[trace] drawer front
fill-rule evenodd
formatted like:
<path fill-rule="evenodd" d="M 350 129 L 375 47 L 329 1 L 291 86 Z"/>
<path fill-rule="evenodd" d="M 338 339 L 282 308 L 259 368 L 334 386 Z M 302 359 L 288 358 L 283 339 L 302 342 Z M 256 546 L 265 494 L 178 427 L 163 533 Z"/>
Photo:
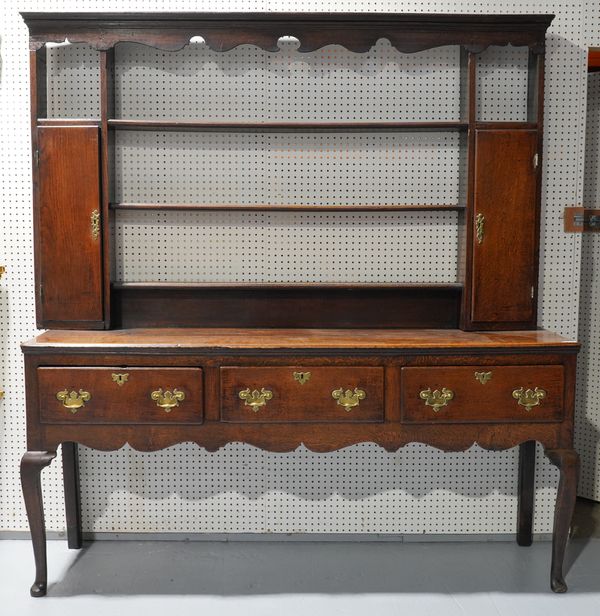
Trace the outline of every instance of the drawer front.
<path fill-rule="evenodd" d="M 408 423 L 442 423 L 459 422 L 470 423 L 512 421 L 516 422 L 561 421 L 564 414 L 564 382 L 563 367 L 559 365 L 541 366 L 485 366 L 451 367 L 408 367 L 401 370 L 401 389 L 402 421 Z"/>
<path fill-rule="evenodd" d="M 198 368 L 106 368 L 84 367 L 80 368 L 44 367 L 37 370 L 38 378 L 41 421 L 47 423 L 200 423 L 203 415 L 202 371 Z"/>
<path fill-rule="evenodd" d="M 319 367 L 278 366 L 274 367 L 221 367 L 221 421 L 246 423 L 311 422 L 382 422 L 384 418 L 383 394 L 384 380 L 384 370 L 380 367 Z"/>

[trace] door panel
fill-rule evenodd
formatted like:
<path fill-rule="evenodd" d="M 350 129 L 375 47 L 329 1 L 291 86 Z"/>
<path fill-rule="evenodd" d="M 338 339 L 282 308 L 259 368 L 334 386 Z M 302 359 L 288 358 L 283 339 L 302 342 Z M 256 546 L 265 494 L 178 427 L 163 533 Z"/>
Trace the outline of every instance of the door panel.
<path fill-rule="evenodd" d="M 506 323 L 508 330 L 512 325 L 535 325 L 534 294 L 532 290 L 536 281 L 537 242 L 536 205 L 537 171 L 534 166 L 537 143 L 537 131 L 516 129 L 512 130 L 479 130 L 476 134 L 475 161 L 473 257 L 472 268 L 472 297 L 471 320 L 483 328 L 485 324 Z"/>
<path fill-rule="evenodd" d="M 38 197 L 36 221 L 38 238 L 37 255 L 38 323 L 40 327 L 73 327 L 95 329 L 103 329 L 102 276 L 102 251 L 100 225 L 100 209 L 99 130 L 97 126 L 38 127 Z"/>

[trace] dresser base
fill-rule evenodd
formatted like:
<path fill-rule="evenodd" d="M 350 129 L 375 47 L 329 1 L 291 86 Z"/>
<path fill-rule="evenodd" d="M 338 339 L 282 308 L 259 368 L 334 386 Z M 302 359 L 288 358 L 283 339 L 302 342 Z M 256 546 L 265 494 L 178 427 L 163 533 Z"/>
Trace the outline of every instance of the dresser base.
<path fill-rule="evenodd" d="M 566 591 L 562 567 L 576 495 L 578 457 L 573 448 L 573 408 L 577 344 L 545 331 L 471 333 L 451 330 L 159 330 L 97 332 L 48 332 L 23 345 L 26 367 L 28 447 L 21 464 L 22 483 L 37 569 L 31 596 L 44 596 L 47 582 L 44 519 L 40 475 L 62 445 L 68 546 L 81 547 L 81 534 L 76 443 L 109 452 L 128 444 L 137 450 L 154 451 L 183 442 L 194 442 L 212 452 L 230 442 L 245 442 L 269 451 L 286 452 L 303 445 L 316 452 L 332 451 L 361 442 L 375 442 L 391 452 L 410 442 L 421 442 L 446 451 L 463 451 L 475 444 L 492 451 L 520 446 L 517 534 L 518 545 L 531 545 L 534 494 L 535 442 L 539 442 L 560 473 L 554 521 L 551 587 L 556 592 Z"/>

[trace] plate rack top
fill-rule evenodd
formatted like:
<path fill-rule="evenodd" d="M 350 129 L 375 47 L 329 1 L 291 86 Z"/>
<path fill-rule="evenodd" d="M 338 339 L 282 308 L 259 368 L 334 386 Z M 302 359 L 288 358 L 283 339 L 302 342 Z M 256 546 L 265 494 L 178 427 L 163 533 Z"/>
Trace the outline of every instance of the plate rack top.
<path fill-rule="evenodd" d="M 462 14 L 385 13 L 284 13 L 280 12 L 258 13 L 153 13 L 149 12 L 135 13 L 73 13 L 22 12 L 21 15 L 29 28 L 31 49 L 35 50 L 50 42 L 86 43 L 99 50 L 106 50 L 121 42 L 137 42 L 165 50 L 177 50 L 186 46 L 194 36 L 201 36 L 210 48 L 217 51 L 226 51 L 243 44 L 252 44 L 268 51 L 279 51 L 278 42 L 281 37 L 292 36 L 300 41 L 299 52 L 309 52 L 331 44 L 339 44 L 353 52 L 367 52 L 380 38 L 386 38 L 398 51 L 409 53 L 446 45 L 462 45 L 469 51 L 477 53 L 492 45 L 528 46 L 534 52 L 543 53 L 546 31 L 554 16 L 549 14 L 496 15 Z"/>

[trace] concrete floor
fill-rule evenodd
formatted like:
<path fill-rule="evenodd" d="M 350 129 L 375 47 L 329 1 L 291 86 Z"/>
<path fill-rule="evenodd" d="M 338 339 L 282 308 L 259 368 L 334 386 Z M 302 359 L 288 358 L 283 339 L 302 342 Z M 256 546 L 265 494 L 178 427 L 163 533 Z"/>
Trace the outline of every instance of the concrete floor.
<path fill-rule="evenodd" d="M 27 594 L 33 573 L 33 560 L 29 541 L 0 541 L 0 593 L 2 614 L 23 616 L 34 614 L 73 616 L 137 615 L 194 614 L 229 616 L 353 615 L 393 616 L 452 615 L 546 616 L 571 614 L 581 616 L 600 614 L 600 539 L 573 539 L 568 554 L 570 591 L 565 595 L 554 595 L 549 588 L 550 542 L 538 542 L 529 548 L 521 548 L 512 542 L 419 543 L 383 542 L 257 542 L 95 541 L 80 551 L 69 551 L 63 541 L 49 541 L 49 590 L 47 598 L 33 599 Z"/>

